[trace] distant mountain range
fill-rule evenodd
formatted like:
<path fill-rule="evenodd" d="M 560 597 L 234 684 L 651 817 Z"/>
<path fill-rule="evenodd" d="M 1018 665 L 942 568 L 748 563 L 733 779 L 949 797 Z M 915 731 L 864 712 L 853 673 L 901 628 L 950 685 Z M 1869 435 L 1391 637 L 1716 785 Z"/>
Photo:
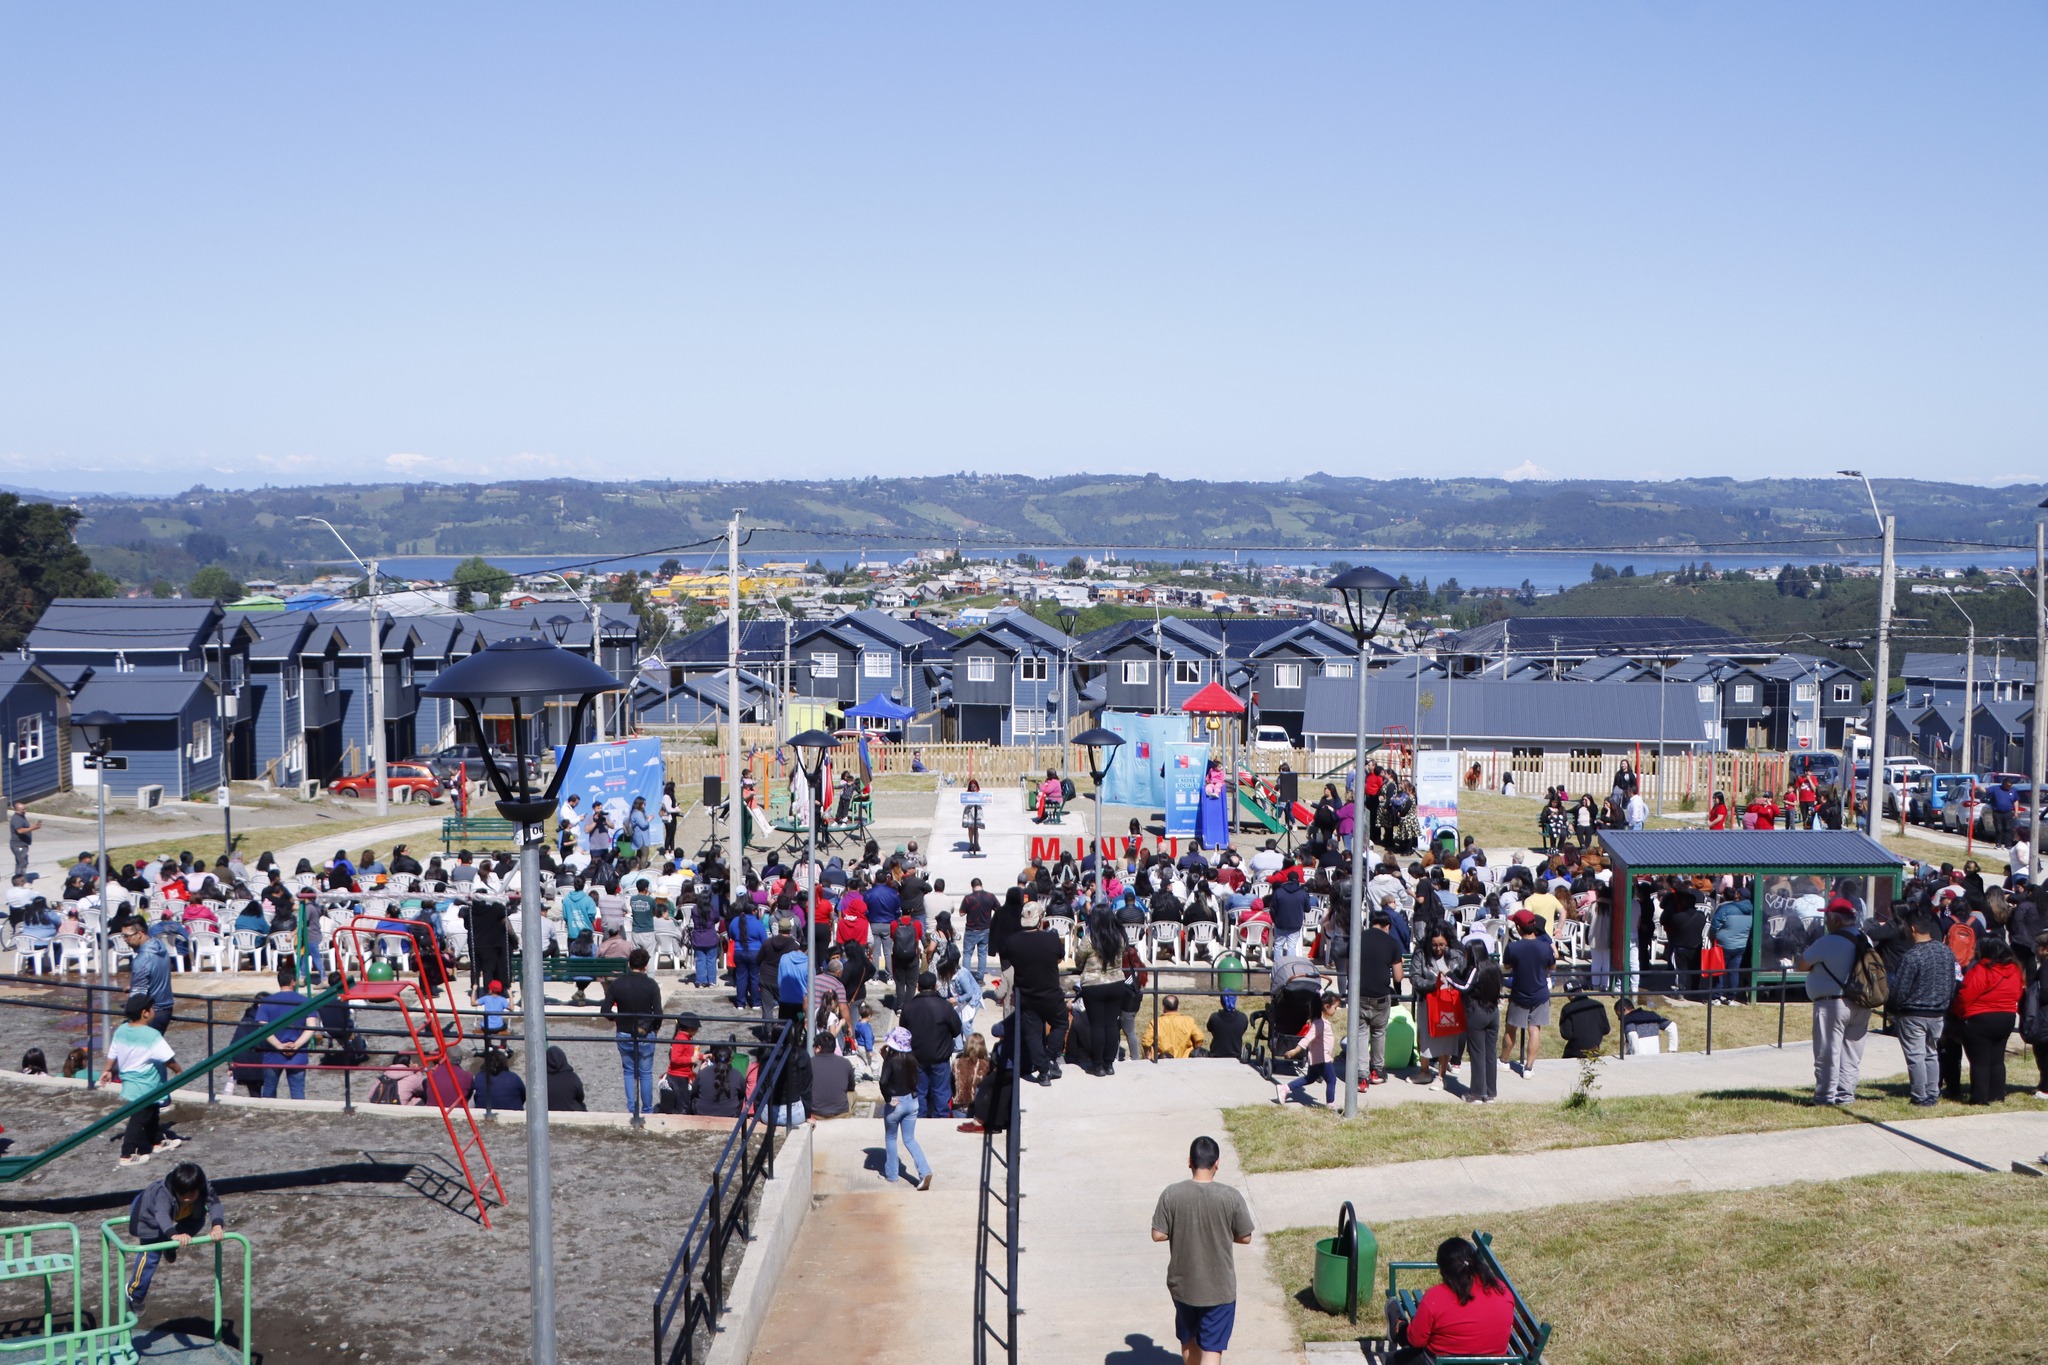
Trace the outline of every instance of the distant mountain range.
<path fill-rule="evenodd" d="M 958 542 L 969 548 L 1116 546 L 1173 560 L 1228 549 L 1444 548 L 1473 550 L 1554 547 L 1660 546 L 1679 554 L 1781 553 L 1804 562 L 1870 549 L 1874 521 L 1861 483 L 1850 479 L 1626 481 L 1379 480 L 1316 474 L 1282 482 L 1177 481 L 1153 475 L 1037 478 L 1003 475 L 752 482 L 606 482 L 560 479 L 484 484 L 395 483 L 216 491 L 200 487 L 167 497 L 81 496 L 81 538 L 99 567 L 131 583 L 159 576 L 180 583 L 202 564 L 221 561 L 243 572 L 334 560 L 337 548 L 325 529 L 292 520 L 308 514 L 332 520 L 363 555 L 496 553 L 589 556 L 679 548 L 717 537 L 735 506 L 753 530 L 748 555 L 858 548 L 887 553 Z M 2033 511 L 2048 489 L 1884 479 L 1877 484 L 1881 504 L 1899 516 L 1903 554 L 1939 549 L 1929 541 L 2031 541 Z"/>

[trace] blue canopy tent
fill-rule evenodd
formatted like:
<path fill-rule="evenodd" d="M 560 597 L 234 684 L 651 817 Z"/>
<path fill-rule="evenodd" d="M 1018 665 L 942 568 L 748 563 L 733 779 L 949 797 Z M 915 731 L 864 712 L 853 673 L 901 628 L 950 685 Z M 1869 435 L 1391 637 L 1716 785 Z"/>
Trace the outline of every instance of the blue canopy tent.
<path fill-rule="evenodd" d="M 844 716 L 850 719 L 872 719 L 893 722 L 899 722 L 909 719 L 915 714 L 912 708 L 895 701 L 885 695 L 878 694 L 865 701 L 844 711 Z"/>

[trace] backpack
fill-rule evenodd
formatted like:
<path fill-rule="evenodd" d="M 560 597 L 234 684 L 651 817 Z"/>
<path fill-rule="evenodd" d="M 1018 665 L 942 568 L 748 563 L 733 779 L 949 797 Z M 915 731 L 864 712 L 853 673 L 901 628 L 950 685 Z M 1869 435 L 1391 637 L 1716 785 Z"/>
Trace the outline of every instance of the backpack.
<path fill-rule="evenodd" d="M 1945 942 L 1959 965 L 1965 967 L 1976 959 L 1977 934 L 1973 927 L 1965 923 L 1958 922 L 1949 929 L 1945 937 Z"/>
<path fill-rule="evenodd" d="M 809 966 L 807 958 L 801 950 L 791 950 L 783 953 L 777 962 L 777 991 L 779 1002 L 786 1005 L 803 1003 L 809 983 Z"/>
<path fill-rule="evenodd" d="M 892 926 L 890 936 L 892 956 L 899 958 L 910 958 L 917 955 L 917 937 L 914 923 L 905 916 L 896 920 Z"/>
<path fill-rule="evenodd" d="M 397 1080 L 390 1076 L 380 1076 L 373 1087 L 368 1103 L 395 1105 L 400 1104 L 400 1095 Z"/>
<path fill-rule="evenodd" d="M 2037 1046 L 2048 1045 L 2048 1008 L 2044 1008 L 2042 980 L 2038 977 L 2024 989 L 2020 1005 L 2018 1031 L 2023 1042 Z"/>
<path fill-rule="evenodd" d="M 1061 793 L 1061 799 L 1063 803 L 1072 803 L 1076 798 L 1076 788 L 1071 778 L 1063 778 L 1060 783 Z"/>
<path fill-rule="evenodd" d="M 1889 983 L 1881 952 L 1867 936 L 1855 935 L 1855 955 L 1849 976 L 1843 983 L 1843 1000 L 1853 1008 L 1871 1010 L 1883 1008 L 1889 999 Z"/>

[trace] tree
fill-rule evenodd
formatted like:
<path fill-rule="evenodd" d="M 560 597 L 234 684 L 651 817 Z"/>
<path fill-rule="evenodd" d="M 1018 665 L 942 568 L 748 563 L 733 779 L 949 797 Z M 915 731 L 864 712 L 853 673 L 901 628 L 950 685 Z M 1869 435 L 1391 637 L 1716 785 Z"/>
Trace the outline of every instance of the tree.
<path fill-rule="evenodd" d="M 93 569 L 89 558 L 77 545 L 73 535 L 81 515 L 77 509 L 39 502 L 24 502 L 15 494 L 0 494 L 0 649 L 13 649 L 20 644 L 54 598 L 62 597 L 111 597 L 118 586 L 110 576 Z"/>
<path fill-rule="evenodd" d="M 671 557 L 662 561 L 656 572 L 658 577 L 664 580 L 671 579 L 682 574 L 682 565 L 678 559 Z"/>
<path fill-rule="evenodd" d="M 226 568 L 217 564 L 210 564 L 196 571 L 187 587 L 190 595 L 196 599 L 229 602 L 244 596 L 246 592 L 244 585 L 236 580 Z"/>
<path fill-rule="evenodd" d="M 1086 560 L 1080 554 L 1070 557 L 1064 569 L 1064 576 L 1068 578 L 1078 578 L 1085 577 L 1087 570 Z"/>
<path fill-rule="evenodd" d="M 512 588 L 512 578 L 509 573 L 492 565 L 481 556 L 473 556 L 456 565 L 452 578 L 456 590 L 455 605 L 458 611 L 474 610 L 477 594 L 485 595 L 490 606 L 496 607 L 503 595 Z"/>

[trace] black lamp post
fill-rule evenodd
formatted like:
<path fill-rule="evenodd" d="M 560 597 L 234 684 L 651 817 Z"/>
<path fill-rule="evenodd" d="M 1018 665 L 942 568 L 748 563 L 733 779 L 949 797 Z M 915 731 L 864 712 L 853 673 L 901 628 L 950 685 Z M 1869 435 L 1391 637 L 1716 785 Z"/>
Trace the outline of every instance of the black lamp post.
<path fill-rule="evenodd" d="M 814 728 L 792 737 L 788 742 L 795 752 L 806 782 L 808 814 L 805 875 L 807 928 L 806 941 L 813 974 L 818 970 L 816 846 L 819 804 L 823 798 L 820 783 L 824 759 L 837 742 L 830 733 Z M 806 996 L 804 1032 L 797 1045 L 807 1050 L 816 1031 L 815 1016 L 817 993 L 813 991 Z"/>
<path fill-rule="evenodd" d="M 1095 894 L 1090 904 L 1107 902 L 1104 887 L 1106 878 L 1105 857 L 1103 850 L 1103 782 L 1118 750 L 1126 741 L 1120 734 L 1103 727 L 1097 727 L 1083 732 L 1072 741 L 1087 750 L 1089 766 L 1095 789 Z"/>
<path fill-rule="evenodd" d="M 1353 777 L 1354 825 L 1352 848 L 1351 902 L 1352 920 L 1348 933 L 1348 1000 L 1345 1118 L 1356 1117 L 1358 1101 L 1358 993 L 1361 931 L 1368 921 L 1363 906 L 1365 855 L 1371 839 L 1363 819 L 1364 771 L 1367 749 L 1367 685 L 1370 643 L 1386 616 L 1399 586 L 1398 580 L 1376 569 L 1361 565 L 1332 578 L 1324 586 L 1340 596 L 1359 655 L 1356 664 L 1358 684 L 1357 730 Z M 1375 615 L 1373 599 L 1379 598 Z"/>
<path fill-rule="evenodd" d="M 109 964 L 111 938 L 108 931 L 112 915 L 110 904 L 106 836 L 105 761 L 112 748 L 114 731 L 122 722 L 121 717 L 103 709 L 73 715 L 71 725 L 84 743 L 88 753 L 87 766 L 96 771 L 98 852 L 96 887 L 100 904 L 98 959 L 99 990 L 102 999 L 110 1001 Z M 112 1025 L 109 1017 L 102 1021 L 102 1046 L 110 1039 Z M 96 1083 L 97 1069 L 88 1054 L 87 1075 L 89 1083 Z M 93 1031 L 88 1016 L 87 1042 L 90 1049 Z"/>
<path fill-rule="evenodd" d="M 1072 684 L 1073 659 L 1072 646 L 1080 610 L 1070 605 L 1062 604 L 1055 612 L 1063 633 L 1067 637 L 1062 649 L 1063 655 L 1059 695 L 1060 703 L 1059 710 L 1061 729 L 1065 729 L 1070 721 L 1069 700 L 1074 691 Z"/>
<path fill-rule="evenodd" d="M 497 641 L 445 669 L 422 689 L 422 694 L 459 701 L 472 722 L 488 780 L 498 795 L 499 814 L 520 827 L 520 937 L 522 948 L 522 1013 L 528 1095 L 545 1099 L 547 1047 L 541 949 L 544 943 L 539 855 L 547 816 L 552 813 L 592 699 L 620 687 L 618 680 L 597 665 L 546 640 L 524 637 Z M 556 1344 L 549 1129 L 545 1102 L 530 1102 L 526 1109 L 532 1310 L 532 1359 L 536 1365 L 556 1365 Z M 559 697 L 574 697 L 575 705 L 559 765 L 543 791 L 536 794 L 527 763 L 527 717 Z M 513 716 L 514 767 L 510 775 L 501 770 L 486 739 L 478 704 L 493 699 L 508 700 Z"/>

